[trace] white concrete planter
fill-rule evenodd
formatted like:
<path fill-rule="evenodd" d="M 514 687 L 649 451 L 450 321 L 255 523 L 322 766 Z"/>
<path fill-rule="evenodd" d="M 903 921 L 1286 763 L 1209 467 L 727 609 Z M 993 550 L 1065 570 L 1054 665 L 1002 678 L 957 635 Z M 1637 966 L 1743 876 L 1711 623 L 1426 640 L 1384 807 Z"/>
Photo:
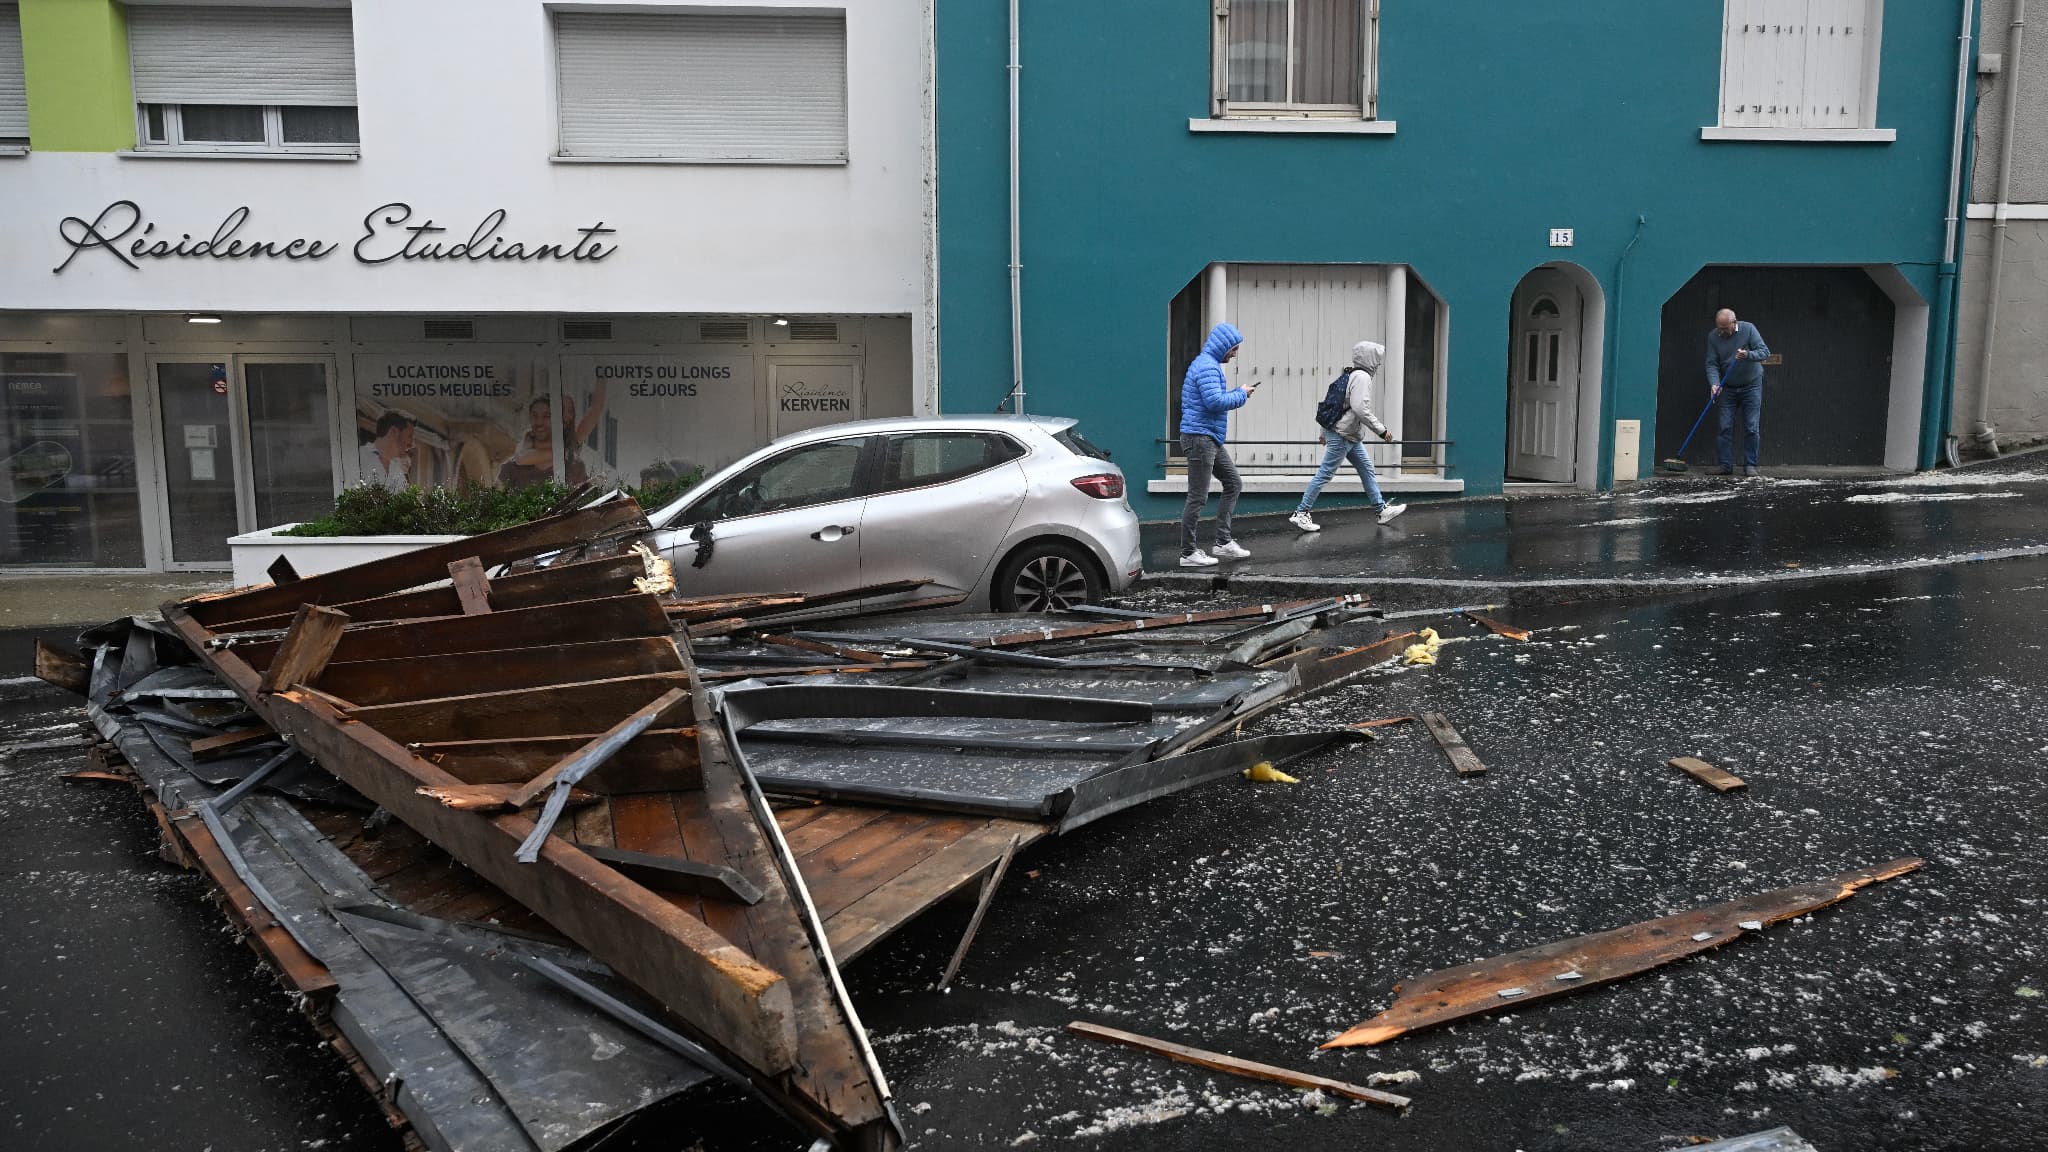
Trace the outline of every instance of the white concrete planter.
<path fill-rule="evenodd" d="M 292 537 L 277 534 L 294 525 L 283 525 L 229 538 L 235 586 L 240 587 L 270 582 L 267 569 L 282 554 L 302 578 L 464 538 L 459 535 L 408 535 L 320 537 Z"/>

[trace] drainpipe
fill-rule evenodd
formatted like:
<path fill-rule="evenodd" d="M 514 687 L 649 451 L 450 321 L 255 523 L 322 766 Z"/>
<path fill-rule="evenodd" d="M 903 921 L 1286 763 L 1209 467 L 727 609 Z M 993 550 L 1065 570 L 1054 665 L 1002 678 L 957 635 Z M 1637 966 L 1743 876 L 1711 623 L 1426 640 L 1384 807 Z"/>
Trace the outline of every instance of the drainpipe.
<path fill-rule="evenodd" d="M 2005 56 L 2011 63 L 2003 69 L 2005 106 L 1998 160 L 1987 301 L 1978 386 L 1972 432 L 1973 439 L 1993 456 L 1999 455 L 1995 428 L 1989 418 L 1996 331 L 2001 302 L 2013 146 L 2023 61 L 2026 0 L 2013 0 L 2013 13 Z"/>
<path fill-rule="evenodd" d="M 1956 309 L 1957 253 L 1961 184 L 1964 174 L 1967 116 L 1970 106 L 1973 19 L 1977 0 L 1962 0 L 1950 169 L 1942 262 L 1940 266 L 1930 345 L 1939 357 L 1924 418 L 1920 466 L 1931 467 L 1948 423 L 1953 391 L 1954 318 Z"/>
<path fill-rule="evenodd" d="M 1596 485 L 1603 489 L 1612 489 L 1613 483 L 1614 430 L 1611 422 L 1618 403 L 1618 381 L 1622 348 L 1621 330 L 1624 313 L 1627 261 L 1647 226 L 1647 216 L 1639 213 L 1632 236 L 1617 260 L 1613 305 L 1609 310 L 1606 338 L 1608 350 L 1606 354 L 1600 391 L 1599 434 L 1595 439 L 1599 455 L 1595 465 Z M 1654 427 L 1651 440 L 1654 447 Z"/>
<path fill-rule="evenodd" d="M 1009 226 L 1010 252 L 1009 271 L 1013 380 L 1011 411 L 1020 415 L 1025 412 L 1025 397 L 1021 283 L 1020 182 L 1019 140 L 1020 136 L 1020 83 L 1019 16 L 1020 0 L 1009 0 L 1009 61 L 1007 66 L 1009 95 Z"/>

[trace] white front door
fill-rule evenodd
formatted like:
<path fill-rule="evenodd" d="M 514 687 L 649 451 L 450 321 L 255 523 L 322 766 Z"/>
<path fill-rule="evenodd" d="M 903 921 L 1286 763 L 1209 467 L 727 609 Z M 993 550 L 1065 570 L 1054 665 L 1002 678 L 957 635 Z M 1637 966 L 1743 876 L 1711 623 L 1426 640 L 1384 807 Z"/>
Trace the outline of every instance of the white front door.
<path fill-rule="evenodd" d="M 1575 481 L 1580 362 L 1581 305 L 1578 290 L 1559 272 L 1540 268 L 1524 278 L 1514 297 L 1515 318 L 1510 354 L 1509 478 L 1568 483 Z"/>

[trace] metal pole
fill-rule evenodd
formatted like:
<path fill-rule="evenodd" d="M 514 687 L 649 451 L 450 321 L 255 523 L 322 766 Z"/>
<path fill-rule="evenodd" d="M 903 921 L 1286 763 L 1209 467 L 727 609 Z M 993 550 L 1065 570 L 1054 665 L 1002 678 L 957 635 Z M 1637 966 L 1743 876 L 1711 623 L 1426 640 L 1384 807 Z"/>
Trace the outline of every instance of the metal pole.
<path fill-rule="evenodd" d="M 2002 70 L 2005 103 L 1997 173 L 1985 322 L 1980 358 L 1980 369 L 1972 432 L 1973 438 L 1994 456 L 1999 455 L 1995 427 L 1989 418 L 1994 364 L 1995 341 L 2001 302 L 2013 147 L 2023 65 L 2026 0 L 2013 0 L 2013 16 L 2005 55 L 2007 63 Z"/>
<path fill-rule="evenodd" d="M 1009 0 L 1009 59 L 1008 66 L 1009 104 L 1009 206 L 1010 258 L 1009 265 L 1012 355 L 1013 369 L 1012 412 L 1022 415 L 1025 410 L 1025 397 L 1021 281 L 1020 174 L 1020 81 L 1019 16 L 1020 0 Z"/>
<path fill-rule="evenodd" d="M 1961 0 L 1961 8 L 1951 159 L 1942 263 L 1939 272 L 1930 346 L 1943 361 L 1937 370 L 1929 399 L 1934 402 L 1923 413 L 1923 437 L 1919 466 L 1930 467 L 1949 422 L 1949 408 L 1953 400 L 1954 313 L 1956 300 L 1958 215 L 1970 96 L 1973 22 L 1977 0 Z"/>

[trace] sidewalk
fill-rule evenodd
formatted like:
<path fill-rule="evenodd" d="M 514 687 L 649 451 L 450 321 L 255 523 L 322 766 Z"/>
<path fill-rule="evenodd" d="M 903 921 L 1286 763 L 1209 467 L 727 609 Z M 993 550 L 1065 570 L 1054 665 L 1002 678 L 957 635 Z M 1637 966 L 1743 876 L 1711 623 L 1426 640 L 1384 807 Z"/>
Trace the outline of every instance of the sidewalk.
<path fill-rule="evenodd" d="M 168 601 L 230 586 L 229 573 L 157 573 L 0 576 L 0 681 L 28 676 L 33 664 L 34 641 L 39 637 L 70 644 L 82 628 L 132 614 L 151 614 Z"/>
<path fill-rule="evenodd" d="M 1380 526 L 1362 509 L 1317 511 L 1323 532 L 1301 534 L 1281 514 L 1238 518 L 1238 536 L 1252 559 L 1199 570 L 1178 568 L 1178 523 L 1147 523 L 1143 530 L 1147 582 L 1161 587 L 1210 587 L 1219 579 L 1238 589 L 1311 594 L 1336 588 L 1373 592 L 1392 602 L 1522 602 L 1821 578 L 2048 552 L 2048 454 L 2035 454 L 1963 470 L 1878 479 L 1735 479 L 1692 473 L 1646 480 L 1620 492 L 1416 504 L 1390 525 Z"/>

